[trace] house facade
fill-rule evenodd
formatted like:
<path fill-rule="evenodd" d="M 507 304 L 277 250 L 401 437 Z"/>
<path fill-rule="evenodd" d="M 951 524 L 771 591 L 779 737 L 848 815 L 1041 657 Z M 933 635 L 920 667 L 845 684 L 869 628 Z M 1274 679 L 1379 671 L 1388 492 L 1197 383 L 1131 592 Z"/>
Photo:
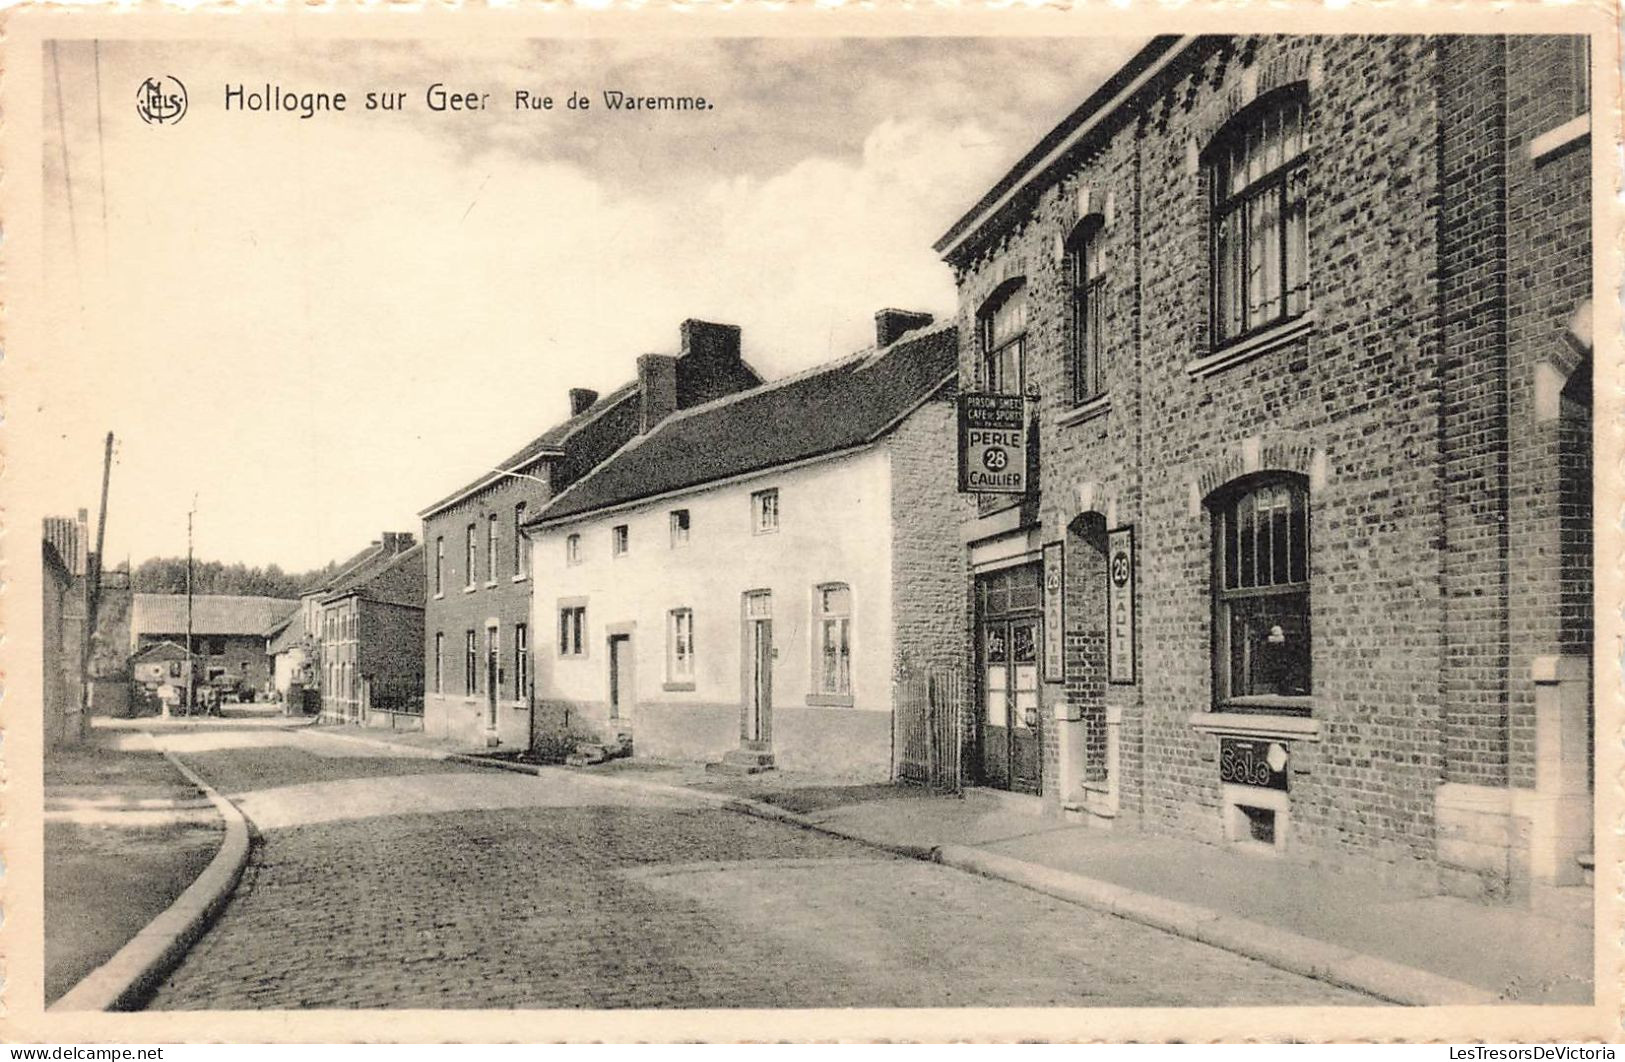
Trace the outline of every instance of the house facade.
<path fill-rule="evenodd" d="M 964 645 L 963 570 L 957 563 L 957 528 L 966 504 L 955 489 L 952 394 L 958 348 L 952 326 L 929 328 L 930 316 L 887 311 L 880 316 L 877 349 L 676 414 L 661 422 L 560 495 L 531 525 L 535 601 L 530 669 L 535 675 L 538 748 L 630 738 L 637 756 L 707 762 L 746 772 L 781 765 L 877 781 L 893 777 L 897 698 L 911 675 L 955 662 Z"/>
<path fill-rule="evenodd" d="M 45 749 L 80 742 L 86 733 L 84 671 L 89 605 L 84 553 L 74 548 L 74 540 L 62 535 L 63 525 L 72 525 L 59 518 L 47 518 L 42 538 L 43 610 L 43 670 L 42 681 L 43 736 Z"/>
<path fill-rule="evenodd" d="M 424 559 L 421 542 L 362 566 L 321 599 L 322 720 L 398 729 L 421 729 L 422 722 L 423 672 L 422 668 Z"/>
<path fill-rule="evenodd" d="M 569 391 L 570 416 L 476 479 L 422 512 L 425 551 L 424 725 L 428 733 L 460 742 L 527 748 L 532 732 L 530 682 L 514 660 L 529 649 L 532 591 L 529 554 L 520 528 L 550 500 L 644 429 L 671 413 L 759 383 L 761 378 L 742 359 L 738 327 L 690 319 L 682 322 L 678 355 L 644 355 L 638 359 L 638 379 L 604 396 L 583 388 Z"/>
<path fill-rule="evenodd" d="M 1512 895 L 1580 880 L 1591 840 L 1590 145 L 1586 42 L 1569 37 L 1158 37 L 1038 145 L 936 244 L 959 284 L 960 370 L 965 389 L 1024 396 L 1033 439 L 1027 492 L 983 499 L 963 530 L 975 681 L 965 757 L 972 782 L 1029 794 L 1047 810 L 1108 825 L 1121 822 L 1305 860 L 1366 863 L 1468 894 Z"/>

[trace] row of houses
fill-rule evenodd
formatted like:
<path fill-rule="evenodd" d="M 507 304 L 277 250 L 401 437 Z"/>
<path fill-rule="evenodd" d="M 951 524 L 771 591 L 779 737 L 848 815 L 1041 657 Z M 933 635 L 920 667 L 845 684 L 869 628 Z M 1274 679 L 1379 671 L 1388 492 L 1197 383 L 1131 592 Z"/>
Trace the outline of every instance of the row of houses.
<path fill-rule="evenodd" d="M 684 321 L 677 353 L 638 358 L 637 379 L 606 395 L 571 390 L 567 417 L 421 514 L 421 541 L 389 536 L 307 600 L 299 615 L 329 718 L 421 728 L 450 742 L 556 753 L 588 742 L 747 772 L 779 765 L 876 780 L 945 772 L 1053 815 L 1179 834 L 1295 858 L 1375 866 L 1466 894 L 1517 895 L 1582 879 L 1592 831 L 1591 167 L 1587 42 L 1569 37 L 1213 37 L 1155 38 L 1024 156 L 934 245 L 959 288 L 954 319 L 882 309 L 871 347 L 787 379 L 766 381 L 743 359 L 739 328 Z"/>

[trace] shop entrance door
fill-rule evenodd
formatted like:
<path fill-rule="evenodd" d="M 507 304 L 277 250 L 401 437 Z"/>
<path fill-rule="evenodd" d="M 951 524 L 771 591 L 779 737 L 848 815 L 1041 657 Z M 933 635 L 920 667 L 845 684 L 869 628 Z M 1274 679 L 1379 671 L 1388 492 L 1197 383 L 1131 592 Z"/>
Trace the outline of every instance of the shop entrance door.
<path fill-rule="evenodd" d="M 1025 565 L 978 579 L 979 646 L 978 699 L 980 730 L 979 777 L 984 785 L 1035 795 L 1041 793 L 1042 727 L 1039 693 L 1040 618 L 1035 612 L 1040 602 L 1038 566 Z"/>

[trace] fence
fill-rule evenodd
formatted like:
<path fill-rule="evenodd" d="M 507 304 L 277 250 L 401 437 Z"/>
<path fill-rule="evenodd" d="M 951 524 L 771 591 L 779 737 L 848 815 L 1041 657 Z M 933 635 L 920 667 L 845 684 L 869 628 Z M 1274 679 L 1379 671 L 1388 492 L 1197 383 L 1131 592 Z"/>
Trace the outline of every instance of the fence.
<path fill-rule="evenodd" d="M 937 791 L 956 793 L 961 790 L 961 760 L 964 730 L 965 693 L 964 672 L 957 668 L 936 668 L 915 674 L 904 681 L 897 713 L 897 776 L 899 780 L 925 785 Z"/>

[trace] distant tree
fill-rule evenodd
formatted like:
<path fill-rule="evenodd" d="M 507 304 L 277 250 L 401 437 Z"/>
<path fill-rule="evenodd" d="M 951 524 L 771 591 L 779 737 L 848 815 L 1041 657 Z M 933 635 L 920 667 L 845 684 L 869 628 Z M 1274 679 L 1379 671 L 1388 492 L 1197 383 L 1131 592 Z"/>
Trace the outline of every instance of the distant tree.
<path fill-rule="evenodd" d="M 289 572 L 274 563 L 265 567 L 251 566 L 238 562 L 229 564 L 210 560 L 195 560 L 192 567 L 192 590 L 198 595 L 245 595 L 296 598 L 302 590 L 335 571 L 338 563 L 332 562 L 308 572 Z M 185 557 L 156 557 L 147 559 L 136 566 L 131 576 L 131 588 L 137 592 L 176 594 L 185 593 L 187 563 Z"/>

